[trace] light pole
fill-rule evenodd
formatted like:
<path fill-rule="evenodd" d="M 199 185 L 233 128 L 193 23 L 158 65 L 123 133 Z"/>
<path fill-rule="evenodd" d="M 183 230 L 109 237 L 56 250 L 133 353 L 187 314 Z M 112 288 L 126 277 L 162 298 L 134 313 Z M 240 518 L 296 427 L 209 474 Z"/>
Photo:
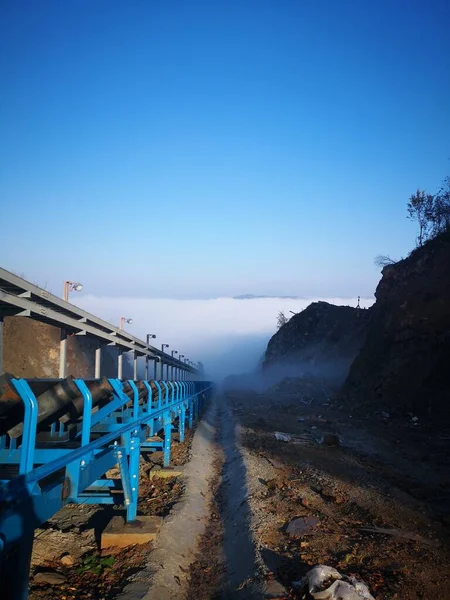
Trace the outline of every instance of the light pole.
<path fill-rule="evenodd" d="M 172 364 L 171 369 L 171 380 L 174 380 L 174 367 Z M 179 352 L 175 350 L 174 349 L 171 353 L 172 358 L 174 358 L 174 354 L 176 354 Z"/>
<path fill-rule="evenodd" d="M 59 376 L 61 379 L 66 377 L 67 361 L 67 334 L 65 330 L 61 328 L 60 335 L 61 333 L 60 346 L 60 353 Z M 63 287 L 63 297 L 64 301 L 68 302 L 69 294 L 72 291 L 82 292 L 83 286 L 82 284 L 78 282 L 73 282 L 66 280 Z M 3 326 L 3 320 L 1 324 Z"/>
<path fill-rule="evenodd" d="M 124 323 L 131 324 L 133 319 L 125 317 L 121 317 L 120 320 L 120 327 L 119 327 L 122 331 L 124 328 Z"/>
<path fill-rule="evenodd" d="M 83 285 L 79 282 L 64 281 L 63 294 L 63 298 L 67 303 L 68 301 L 69 293 L 73 291 L 80 292 L 83 290 Z"/>
<path fill-rule="evenodd" d="M 150 339 L 156 339 L 156 334 L 147 334 L 146 337 L 147 345 L 151 344 L 150 343 Z"/>

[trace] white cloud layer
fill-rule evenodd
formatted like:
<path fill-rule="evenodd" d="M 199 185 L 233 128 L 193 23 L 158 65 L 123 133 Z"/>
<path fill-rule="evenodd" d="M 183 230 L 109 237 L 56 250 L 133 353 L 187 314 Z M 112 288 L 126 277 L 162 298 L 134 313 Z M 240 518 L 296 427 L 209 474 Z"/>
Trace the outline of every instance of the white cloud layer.
<path fill-rule="evenodd" d="M 121 316 L 132 318 L 134 323 L 126 326 L 127 331 L 144 340 L 147 333 L 157 334 L 156 340 L 152 340 L 153 345 L 160 347 L 162 343 L 170 344 L 169 351 L 177 350 L 194 361 L 202 361 L 212 377 L 217 378 L 254 369 L 257 365 L 265 350 L 267 343 L 276 330 L 276 319 L 279 311 L 284 311 L 287 317 L 292 316 L 289 311 L 300 312 L 312 302 L 322 300 L 335 304 L 357 306 L 357 298 L 256 298 L 241 300 L 230 298 L 200 299 L 181 300 L 175 299 L 153 299 L 124 297 L 120 298 L 86 295 L 76 300 L 79 306 L 112 323 L 118 324 Z M 362 298 L 361 307 L 370 307 L 373 303 L 373 298 Z"/>

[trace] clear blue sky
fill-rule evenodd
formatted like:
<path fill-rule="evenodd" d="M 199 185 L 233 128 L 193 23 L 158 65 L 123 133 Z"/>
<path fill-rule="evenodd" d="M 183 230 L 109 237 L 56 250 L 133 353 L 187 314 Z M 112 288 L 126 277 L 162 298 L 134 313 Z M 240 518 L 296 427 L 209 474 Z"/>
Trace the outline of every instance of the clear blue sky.
<path fill-rule="evenodd" d="M 92 294 L 143 296 L 197 296 L 227 294 L 372 295 L 379 276 L 372 262 L 376 254 L 406 255 L 414 243 L 414 227 L 406 219 L 405 201 L 418 186 L 433 192 L 450 172 L 450 47 L 448 41 L 450 6 L 447 0 L 219 0 L 215 1 L 89 0 L 4 0 L 1 5 L 0 192 L 2 229 L 1 264 L 59 292 L 63 279 L 79 279 Z"/>

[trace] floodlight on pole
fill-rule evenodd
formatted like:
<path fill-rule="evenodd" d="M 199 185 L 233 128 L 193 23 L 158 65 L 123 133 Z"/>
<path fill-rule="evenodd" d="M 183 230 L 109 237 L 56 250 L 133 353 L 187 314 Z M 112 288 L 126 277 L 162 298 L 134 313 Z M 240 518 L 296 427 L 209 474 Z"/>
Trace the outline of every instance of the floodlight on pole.
<path fill-rule="evenodd" d="M 74 282 L 66 280 L 64 283 L 63 292 L 63 297 L 66 302 L 68 302 L 69 293 L 73 291 L 80 292 L 83 290 L 83 285 L 79 282 Z"/>
<path fill-rule="evenodd" d="M 150 339 L 154 339 L 156 338 L 156 334 L 148 334 L 146 335 L 147 345 L 149 345 L 150 341 Z"/>
<path fill-rule="evenodd" d="M 125 323 L 130 324 L 133 322 L 131 318 L 123 317 L 121 317 L 120 320 L 120 329 L 124 329 L 124 325 Z"/>
<path fill-rule="evenodd" d="M 167 348 L 169 348 L 169 344 L 163 344 L 165 343 L 161 344 L 161 351 L 164 352 L 165 352 L 164 350 L 165 346 Z"/>

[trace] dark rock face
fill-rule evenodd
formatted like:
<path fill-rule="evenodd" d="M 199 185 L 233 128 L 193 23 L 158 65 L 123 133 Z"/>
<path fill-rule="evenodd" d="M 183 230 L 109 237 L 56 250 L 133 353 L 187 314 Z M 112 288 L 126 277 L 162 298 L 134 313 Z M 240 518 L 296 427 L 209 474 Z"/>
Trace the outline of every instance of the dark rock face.
<path fill-rule="evenodd" d="M 393 411 L 407 411 L 439 417 L 444 414 L 450 414 L 450 235 L 446 234 L 417 249 L 406 259 L 383 269 L 383 276 L 376 290 L 376 301 L 366 343 L 352 365 L 343 389 L 343 395 L 363 406 L 370 404 Z"/>
<path fill-rule="evenodd" d="M 305 372 L 309 372 L 324 377 L 340 378 L 344 380 L 348 372 L 348 368 L 365 341 L 368 325 L 371 319 L 372 310 L 360 309 L 348 306 L 338 306 L 323 302 L 314 302 L 300 313 L 294 316 L 273 336 L 269 342 L 265 357 L 264 369 L 278 365 L 287 365 L 296 366 Z"/>

